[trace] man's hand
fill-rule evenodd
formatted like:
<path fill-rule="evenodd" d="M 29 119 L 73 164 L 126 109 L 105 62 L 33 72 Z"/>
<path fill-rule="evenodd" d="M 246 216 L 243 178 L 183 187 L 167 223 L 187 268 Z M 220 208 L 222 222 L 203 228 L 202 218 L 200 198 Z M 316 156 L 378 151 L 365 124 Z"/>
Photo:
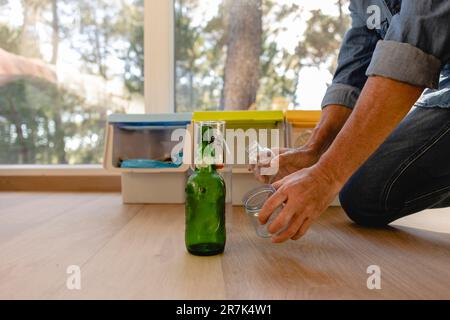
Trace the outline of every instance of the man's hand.
<path fill-rule="evenodd" d="M 315 164 L 320 158 L 320 154 L 314 150 L 306 147 L 304 147 L 297 149 L 277 149 L 273 150 L 275 157 L 270 163 L 260 163 L 256 165 L 251 165 L 250 168 L 254 173 L 256 178 L 263 183 L 267 183 L 279 181 L 285 177 L 302 169 L 307 168 Z M 261 169 L 270 166 L 277 167 L 279 168 L 276 175 L 273 176 L 261 175 Z"/>
<path fill-rule="evenodd" d="M 370 77 L 363 90 L 354 111 L 330 147 L 321 157 L 318 163 L 313 166 L 290 175 L 273 185 L 278 190 L 272 197 L 268 199 L 260 214 L 260 220 L 264 225 L 270 216 L 276 208 L 284 203 L 286 205 L 269 227 L 269 232 L 273 233 L 272 241 L 278 243 L 291 239 L 297 240 L 305 233 L 313 221 L 317 219 L 329 205 L 345 183 L 351 176 L 369 157 L 381 144 L 405 116 L 422 93 L 423 89 L 390 79 L 379 77 Z"/>
<path fill-rule="evenodd" d="M 290 239 L 297 240 L 305 234 L 309 227 L 329 206 L 339 192 L 340 185 L 334 183 L 333 179 L 323 172 L 316 166 L 301 170 L 292 174 L 272 185 L 278 190 L 266 203 L 259 214 L 260 223 L 265 224 L 274 210 L 283 204 L 286 204 L 279 215 L 271 224 L 268 229 L 270 233 L 274 234 L 271 241 L 275 243 L 280 243 Z"/>
<path fill-rule="evenodd" d="M 324 152 L 326 152 L 339 132 L 346 122 L 352 111 L 352 110 L 346 107 L 338 105 L 329 105 L 323 110 L 320 122 L 314 130 L 308 142 L 303 146 L 297 149 L 274 149 L 275 158 L 269 163 L 258 163 L 258 165 L 252 165 L 248 168 L 253 171 L 257 179 L 264 183 L 268 183 L 277 181 L 299 170 L 310 167 L 317 163 Z M 269 167 L 278 168 L 277 174 L 273 176 L 267 176 L 261 175 L 261 168 Z"/>

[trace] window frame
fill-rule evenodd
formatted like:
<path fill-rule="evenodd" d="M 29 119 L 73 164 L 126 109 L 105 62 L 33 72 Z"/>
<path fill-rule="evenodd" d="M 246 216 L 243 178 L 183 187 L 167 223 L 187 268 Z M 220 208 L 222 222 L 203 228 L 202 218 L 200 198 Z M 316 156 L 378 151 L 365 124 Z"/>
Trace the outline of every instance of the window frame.
<path fill-rule="evenodd" d="M 174 0 L 144 0 L 144 90 L 145 112 L 149 114 L 160 113 L 170 113 L 175 112 L 175 89 L 174 81 L 175 77 L 174 60 Z M 56 176 L 91 176 L 97 178 L 101 176 L 116 176 L 119 174 L 109 172 L 103 168 L 101 164 L 71 165 L 12 165 L 0 164 L 0 177 Z"/>
<path fill-rule="evenodd" d="M 174 24 L 175 17 L 174 8 L 174 0 L 145 0 L 144 37 L 144 65 L 145 72 L 144 76 L 145 80 L 145 107 L 146 113 L 171 113 L 175 112 L 175 70 L 174 63 L 175 59 L 174 52 L 175 43 Z"/>

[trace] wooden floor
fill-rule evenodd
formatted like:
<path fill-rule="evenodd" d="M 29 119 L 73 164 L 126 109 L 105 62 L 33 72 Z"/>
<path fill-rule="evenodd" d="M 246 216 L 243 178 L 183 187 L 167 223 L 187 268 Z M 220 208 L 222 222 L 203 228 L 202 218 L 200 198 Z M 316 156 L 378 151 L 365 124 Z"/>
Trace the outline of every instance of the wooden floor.
<path fill-rule="evenodd" d="M 95 298 L 110 299 L 284 299 L 417 299 L 450 299 L 450 213 L 448 209 L 430 211 L 405 219 L 386 230 L 370 230 L 352 225 L 339 208 L 330 208 L 301 241 L 278 245 L 256 237 L 241 208 L 236 208 L 228 218 L 228 241 L 225 255 L 206 258 L 190 256 L 184 249 L 184 207 L 175 205 L 123 206 L 119 194 L 70 193 L 0 193 L 0 298 L 5 299 L 91 299 Z M 81 266 L 81 291 L 71 291 L 66 288 L 67 268 L 71 265 Z M 370 265 L 379 265 L 382 273 L 381 290 L 369 290 L 366 285 L 367 277 L 366 269 Z"/>

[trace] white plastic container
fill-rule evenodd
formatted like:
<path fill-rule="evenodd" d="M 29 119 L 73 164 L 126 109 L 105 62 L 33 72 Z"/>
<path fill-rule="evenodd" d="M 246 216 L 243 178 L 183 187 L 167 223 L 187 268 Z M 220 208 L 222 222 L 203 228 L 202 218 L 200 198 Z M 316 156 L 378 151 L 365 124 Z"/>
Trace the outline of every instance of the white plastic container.
<path fill-rule="evenodd" d="M 122 192 L 123 202 L 129 204 L 156 204 L 160 203 L 181 204 L 185 202 L 185 187 L 192 156 L 191 145 L 191 139 L 186 134 L 191 135 L 191 126 L 192 114 L 166 114 L 144 115 L 120 115 L 109 116 L 106 134 L 104 160 L 104 167 L 108 170 L 122 173 Z M 183 161 L 179 167 L 163 168 L 125 168 L 121 166 L 122 161 L 142 159 L 163 161 L 170 159 L 173 148 L 177 145 L 183 152 Z M 176 129 L 180 133 L 178 141 L 172 141 L 172 135 Z"/>

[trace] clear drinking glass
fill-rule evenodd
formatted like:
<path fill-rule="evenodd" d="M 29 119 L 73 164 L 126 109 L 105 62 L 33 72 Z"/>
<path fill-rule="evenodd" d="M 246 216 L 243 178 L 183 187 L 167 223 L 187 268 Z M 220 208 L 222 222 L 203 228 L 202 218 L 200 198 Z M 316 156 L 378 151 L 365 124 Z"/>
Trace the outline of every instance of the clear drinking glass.
<path fill-rule="evenodd" d="M 277 218 L 282 209 L 283 209 L 284 205 L 279 206 L 272 214 L 269 219 L 267 223 L 263 226 L 259 221 L 259 214 L 266 201 L 277 191 L 272 185 L 264 185 L 260 187 L 251 191 L 244 196 L 243 201 L 244 206 L 245 210 L 253 225 L 258 236 L 264 238 L 269 238 L 273 235 L 268 231 L 268 226 Z"/>

